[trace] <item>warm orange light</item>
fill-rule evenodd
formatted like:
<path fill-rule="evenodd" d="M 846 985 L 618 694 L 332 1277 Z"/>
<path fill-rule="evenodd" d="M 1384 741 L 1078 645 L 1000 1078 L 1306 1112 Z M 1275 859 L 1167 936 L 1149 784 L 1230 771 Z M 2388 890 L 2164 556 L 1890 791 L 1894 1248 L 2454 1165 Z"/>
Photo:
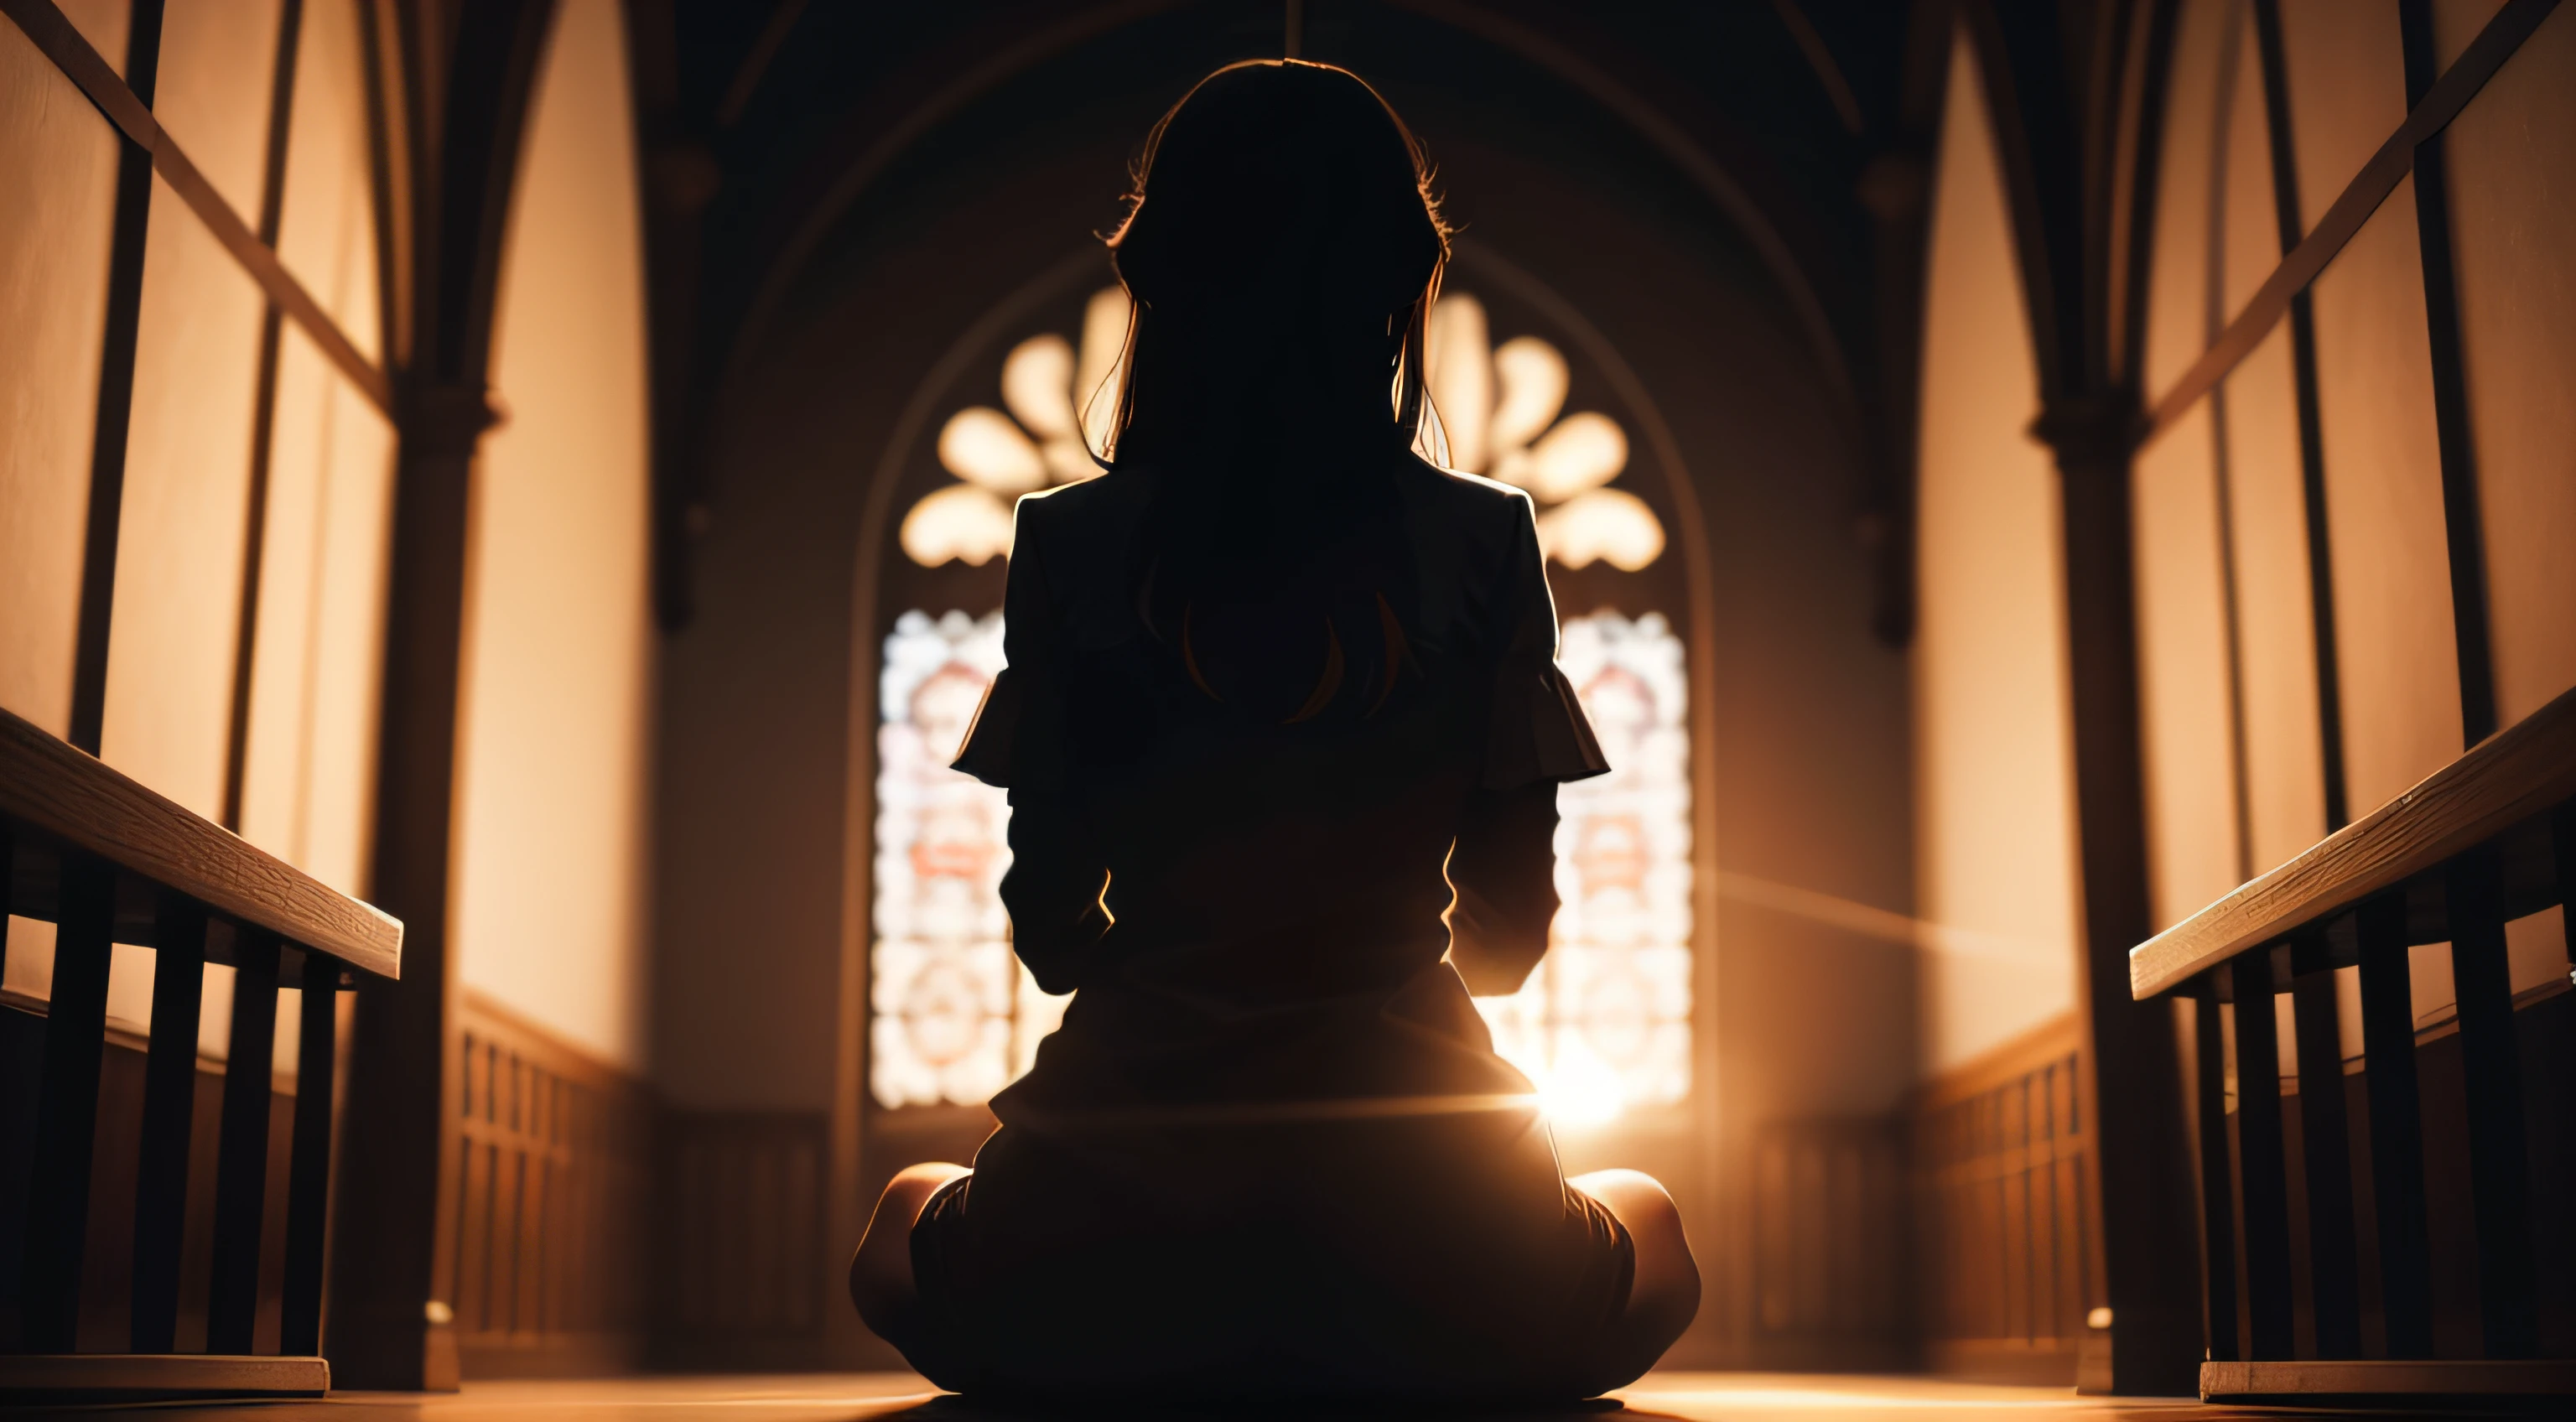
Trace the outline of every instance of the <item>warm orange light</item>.
<path fill-rule="evenodd" d="M 1013 511 L 994 493 L 972 484 L 954 484 L 925 495 L 907 514 L 899 531 L 899 545 L 915 563 L 931 568 L 954 558 L 979 567 L 997 556 L 1008 557 L 1013 537 Z"/>
<path fill-rule="evenodd" d="M 1628 441 L 1621 427 L 1606 415 L 1586 410 L 1569 416 L 1547 431 L 1532 448 L 1524 485 L 1543 502 L 1560 502 L 1609 482 L 1624 469 L 1628 456 Z"/>
<path fill-rule="evenodd" d="M 1010 412 L 1039 442 L 1046 478 L 1055 483 L 1077 482 L 1099 473 L 1083 444 L 1074 403 L 1077 363 L 1071 344 L 1062 337 L 1048 332 L 1025 340 L 1005 359 L 1002 375 L 1003 397 Z"/>
<path fill-rule="evenodd" d="M 1123 287 L 1108 287 L 1095 292 L 1088 300 L 1084 314 L 1079 359 L 1074 371 L 1071 397 L 1079 417 L 1081 435 L 1093 450 L 1101 450 L 1115 415 L 1118 383 L 1123 371 L 1131 304 Z M 1098 471 L 1090 467 L 1083 477 Z"/>
<path fill-rule="evenodd" d="M 1547 510 L 1538 517 L 1538 535 L 1545 556 L 1568 568 L 1581 568 L 1597 560 L 1629 572 L 1638 571 L 1654 563 L 1665 547 L 1665 534 L 1652 510 L 1641 499 L 1620 489 L 1597 488 L 1581 494 L 1565 504 Z"/>
<path fill-rule="evenodd" d="M 1102 471 L 1094 459 L 1113 413 L 1131 305 L 1122 289 L 1112 287 L 1095 292 L 1086 304 L 1079 354 L 1064 336 L 1044 332 L 1019 342 L 1004 359 L 1000 379 L 1002 399 L 1009 413 L 979 405 L 956 411 L 941 428 L 936 447 L 941 466 L 966 483 L 938 489 L 920 499 L 905 517 L 898 540 L 908 556 L 927 567 L 955 559 L 978 565 L 1009 554 L 1011 517 L 1008 498 L 1095 477 Z"/>
<path fill-rule="evenodd" d="M 1624 1114 L 1626 1093 L 1618 1074 L 1595 1054 L 1580 1036 L 1569 1036 L 1550 1069 L 1536 1079 L 1542 1109 L 1552 1122 L 1569 1128 L 1606 1125 Z"/>
<path fill-rule="evenodd" d="M 1564 404 L 1569 384 L 1569 370 L 1563 357 L 1550 343 L 1533 336 L 1518 336 L 1494 351 L 1493 364 L 1501 393 L 1491 420 L 1490 438 L 1497 451 L 1522 448 L 1548 427 Z"/>
<path fill-rule="evenodd" d="M 1015 347 L 1005 359 L 1001 379 L 1004 402 L 1012 415 L 1033 435 L 1046 440 L 1076 436 L 1078 426 L 1072 399 L 1075 359 L 1071 344 L 1061 335 L 1046 333 L 1028 338 Z"/>
<path fill-rule="evenodd" d="M 1015 495 L 1046 487 L 1047 469 L 1038 447 L 1005 414 L 979 405 L 956 412 L 941 429 L 937 449 L 941 465 L 960 478 L 998 494 Z"/>
<path fill-rule="evenodd" d="M 1476 298 L 1460 293 L 1444 296 L 1435 306 L 1429 320 L 1426 378 L 1435 412 L 1446 440 L 1448 467 L 1468 472 L 1483 472 L 1490 454 L 1488 435 L 1493 416 L 1494 380 L 1486 315 Z"/>

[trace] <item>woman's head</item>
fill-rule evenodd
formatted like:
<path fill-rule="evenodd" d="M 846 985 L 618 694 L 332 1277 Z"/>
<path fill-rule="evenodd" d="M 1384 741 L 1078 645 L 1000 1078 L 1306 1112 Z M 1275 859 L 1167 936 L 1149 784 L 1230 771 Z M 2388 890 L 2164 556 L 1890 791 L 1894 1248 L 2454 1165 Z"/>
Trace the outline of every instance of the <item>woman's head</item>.
<path fill-rule="evenodd" d="M 1344 69 L 1296 61 L 1259 61 L 1228 66 L 1203 80 L 1153 128 L 1133 176 L 1130 212 L 1108 242 L 1137 308 L 1126 381 L 1113 424 L 1121 455 L 1198 453 L 1252 434 L 1295 437 L 1298 426 L 1404 423 L 1408 435 L 1419 410 L 1423 331 L 1449 246 L 1419 144 L 1374 89 Z"/>

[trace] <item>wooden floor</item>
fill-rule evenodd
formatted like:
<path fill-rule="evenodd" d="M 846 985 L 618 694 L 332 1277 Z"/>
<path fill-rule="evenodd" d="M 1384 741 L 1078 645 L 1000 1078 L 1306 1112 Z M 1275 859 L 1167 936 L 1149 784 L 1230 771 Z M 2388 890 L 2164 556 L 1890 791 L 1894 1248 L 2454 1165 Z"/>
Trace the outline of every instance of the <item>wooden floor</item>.
<path fill-rule="evenodd" d="M 1027 1415 L 981 1408 L 936 1393 L 910 1373 L 640 1378 L 610 1380 L 477 1383 L 454 1395 L 340 1393 L 326 1401 L 245 1406 L 108 1409 L 83 1413 L 173 1422 L 490 1422 L 847 1422 L 900 1417 L 916 1422 L 996 1422 Z M 1515 1416 L 1517 1422 L 1623 1418 L 1651 1422 L 1820 1422 L 1824 1419 L 1884 1419 L 1888 1422 L 2052 1422 L 2060 1418 L 2099 1422 L 2138 1417 L 2177 1422 L 2284 1414 L 2212 1408 L 2169 1400 L 2079 1398 L 2067 1389 L 1983 1386 L 1909 1378 L 1659 1372 L 1608 1401 L 1585 1408 Z M 1390 1411 L 1387 1422 L 1417 1414 Z M 1445 1422 L 1463 1422 L 1458 1413 L 1444 1413 Z"/>

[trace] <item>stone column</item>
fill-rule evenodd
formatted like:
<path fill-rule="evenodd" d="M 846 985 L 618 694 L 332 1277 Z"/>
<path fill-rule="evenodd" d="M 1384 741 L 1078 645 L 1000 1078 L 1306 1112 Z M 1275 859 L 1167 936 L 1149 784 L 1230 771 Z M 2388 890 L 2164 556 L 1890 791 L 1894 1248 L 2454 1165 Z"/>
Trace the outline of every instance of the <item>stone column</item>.
<path fill-rule="evenodd" d="M 2069 671 L 2083 938 L 2078 987 L 2086 1079 L 2082 1084 L 2097 1145 L 2100 1227 L 2093 1242 L 2110 1312 L 2109 1325 L 2088 1336 L 2079 1371 L 2080 1390 L 2135 1395 L 2195 1395 L 2203 1347 L 2194 1149 L 2186 1124 L 2177 1021 L 2169 1002 L 2131 1000 L 2127 953 L 2153 931 L 2148 886 L 2130 502 L 2131 460 L 2145 426 L 2133 393 L 2114 392 L 2050 400 L 2032 429 L 2055 453 L 2061 476 Z"/>
<path fill-rule="evenodd" d="M 451 1325 L 457 1201 L 454 1116 L 459 1102 L 456 971 L 449 933 L 449 888 L 470 486 L 476 449 L 495 418 L 482 387 L 430 386 L 406 392 L 393 521 L 372 901 L 406 925 L 401 980 L 362 979 L 357 991 L 336 1195 L 326 1348 L 336 1386 L 402 1390 L 455 1390 L 459 1360 Z"/>

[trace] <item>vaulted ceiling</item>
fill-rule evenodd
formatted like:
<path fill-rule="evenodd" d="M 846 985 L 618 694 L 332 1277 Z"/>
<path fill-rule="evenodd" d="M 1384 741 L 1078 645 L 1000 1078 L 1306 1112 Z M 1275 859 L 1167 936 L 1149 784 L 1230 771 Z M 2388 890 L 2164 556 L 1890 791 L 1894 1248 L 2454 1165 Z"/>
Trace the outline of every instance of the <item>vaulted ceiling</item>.
<path fill-rule="evenodd" d="M 871 207 L 948 184 L 972 186 L 992 133 L 1142 132 L 1200 74 L 1222 62 L 1287 52 L 1354 67 L 1409 113 L 1420 95 L 1488 134 L 1608 187 L 1706 241 L 1712 262 L 1742 263 L 1764 283 L 1861 430 L 1868 473 L 1854 512 L 1854 535 L 1882 551 L 1879 634 L 1906 636 L 1902 570 L 1925 166 L 1947 32 L 1945 6 L 1864 0 L 1795 0 L 1659 3 L 1654 0 L 1181 0 L 861 6 L 790 0 L 638 0 L 628 6 L 650 198 L 661 610 L 669 624 L 688 617 L 688 549 L 702 496 L 706 449 L 734 383 L 851 249 L 865 246 Z M 1114 182 L 1103 183 L 1101 216 L 1113 214 Z M 1472 199 L 1453 212 L 1475 231 Z"/>

